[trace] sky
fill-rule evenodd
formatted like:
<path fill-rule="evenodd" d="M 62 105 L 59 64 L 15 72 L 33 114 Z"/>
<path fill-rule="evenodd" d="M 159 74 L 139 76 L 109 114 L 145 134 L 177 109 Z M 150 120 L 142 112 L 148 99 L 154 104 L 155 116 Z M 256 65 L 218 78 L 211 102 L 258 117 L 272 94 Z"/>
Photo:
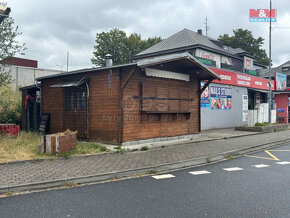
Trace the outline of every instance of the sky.
<path fill-rule="evenodd" d="M 269 0 L 84 0 L 80 1 L 72 0 L 5 0 L 11 10 L 10 16 L 14 18 L 22 34 L 18 39 L 21 43 L 25 41 L 27 49 L 23 58 L 38 60 L 39 68 L 66 70 L 66 61 L 67 51 L 69 51 L 69 70 L 73 70 L 92 67 L 91 60 L 95 43 L 96 34 L 104 31 L 106 32 L 113 28 L 119 28 L 129 34 L 134 32 L 141 34 L 142 38 L 157 36 L 166 38 L 185 28 L 195 31 L 201 28 L 205 34 L 205 20 L 207 16 L 210 29 L 207 35 L 215 39 L 226 33 L 232 35 L 232 30 L 240 28 L 251 30 L 255 38 L 260 36 L 265 39 L 263 47 L 268 53 L 269 43 L 269 23 L 255 23 L 249 22 L 249 9 L 262 9 L 269 8 Z M 277 23 L 273 23 L 272 40 L 272 58 L 275 66 L 282 64 L 290 59 L 290 0 L 273 0 L 273 9 L 277 9 Z"/>

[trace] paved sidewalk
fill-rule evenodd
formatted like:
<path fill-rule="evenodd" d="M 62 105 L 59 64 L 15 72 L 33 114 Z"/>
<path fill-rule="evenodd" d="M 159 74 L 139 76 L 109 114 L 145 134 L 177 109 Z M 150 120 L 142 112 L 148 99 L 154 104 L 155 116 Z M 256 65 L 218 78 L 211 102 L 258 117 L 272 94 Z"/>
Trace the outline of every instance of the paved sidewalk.
<path fill-rule="evenodd" d="M 204 161 L 195 161 L 204 158 L 208 159 L 218 155 L 232 151 L 246 149 L 272 143 L 278 143 L 278 141 L 289 140 L 290 145 L 290 130 L 280 132 L 263 134 L 250 135 L 239 137 L 200 142 L 194 142 L 183 144 L 168 146 L 164 148 L 156 148 L 148 151 L 126 152 L 123 154 L 109 153 L 78 157 L 73 157 L 68 159 L 60 158 L 53 160 L 43 160 L 34 162 L 30 161 L 17 163 L 12 163 L 0 165 L 0 192 L 11 191 L 17 191 L 57 186 L 63 185 L 67 182 L 90 182 L 103 180 L 130 175 L 147 172 L 151 170 L 163 171 L 163 170 L 195 165 L 199 163 L 204 163 Z"/>

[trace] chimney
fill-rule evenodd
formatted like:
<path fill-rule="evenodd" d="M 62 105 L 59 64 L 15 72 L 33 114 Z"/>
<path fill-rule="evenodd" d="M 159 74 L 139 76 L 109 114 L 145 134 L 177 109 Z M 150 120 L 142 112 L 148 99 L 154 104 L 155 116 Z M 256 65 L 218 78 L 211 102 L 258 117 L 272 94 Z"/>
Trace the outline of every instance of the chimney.
<path fill-rule="evenodd" d="M 202 29 L 198 29 L 198 34 L 202 35 Z"/>
<path fill-rule="evenodd" d="M 113 63 L 112 59 L 112 55 L 111 54 L 107 54 L 106 56 L 105 54 L 106 63 L 106 67 L 112 67 Z"/>

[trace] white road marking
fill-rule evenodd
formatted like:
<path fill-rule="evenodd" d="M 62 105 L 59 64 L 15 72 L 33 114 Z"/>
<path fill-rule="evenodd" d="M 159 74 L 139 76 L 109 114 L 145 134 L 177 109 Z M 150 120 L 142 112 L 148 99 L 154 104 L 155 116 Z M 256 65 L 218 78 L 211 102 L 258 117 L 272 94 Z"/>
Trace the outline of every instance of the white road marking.
<path fill-rule="evenodd" d="M 285 165 L 290 164 L 290 162 L 286 161 L 281 161 L 283 162 L 276 162 L 276 164 L 283 165 Z"/>
<path fill-rule="evenodd" d="M 165 175 L 161 175 L 151 176 L 155 179 L 163 179 L 170 178 L 174 178 L 175 176 L 171 174 L 163 174 Z"/>
<path fill-rule="evenodd" d="M 210 174 L 211 172 L 204 170 L 200 171 L 196 171 L 188 172 L 193 175 L 197 175 Z"/>
<path fill-rule="evenodd" d="M 230 168 L 223 168 L 223 170 L 228 171 L 239 171 L 244 169 L 242 168 L 237 167 L 234 167 Z"/>
<path fill-rule="evenodd" d="M 261 164 L 257 164 L 259 165 L 252 165 L 252 167 L 261 168 L 269 167 L 269 165 Z"/>

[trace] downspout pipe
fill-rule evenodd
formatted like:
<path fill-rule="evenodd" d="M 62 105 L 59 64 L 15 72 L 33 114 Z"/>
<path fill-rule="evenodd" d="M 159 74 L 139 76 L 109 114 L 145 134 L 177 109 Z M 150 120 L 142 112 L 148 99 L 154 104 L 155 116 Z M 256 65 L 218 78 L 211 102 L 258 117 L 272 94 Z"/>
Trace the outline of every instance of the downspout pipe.
<path fill-rule="evenodd" d="M 87 140 L 88 142 L 90 138 L 89 129 L 89 123 L 90 125 L 89 120 L 89 96 L 90 98 L 89 86 L 88 82 L 86 82 L 87 96 L 87 103 L 86 108 L 87 106 L 86 111 L 86 120 L 87 126 L 86 124 L 87 130 L 86 128 L 87 134 Z"/>

